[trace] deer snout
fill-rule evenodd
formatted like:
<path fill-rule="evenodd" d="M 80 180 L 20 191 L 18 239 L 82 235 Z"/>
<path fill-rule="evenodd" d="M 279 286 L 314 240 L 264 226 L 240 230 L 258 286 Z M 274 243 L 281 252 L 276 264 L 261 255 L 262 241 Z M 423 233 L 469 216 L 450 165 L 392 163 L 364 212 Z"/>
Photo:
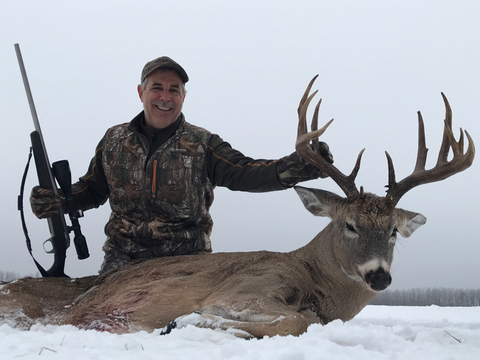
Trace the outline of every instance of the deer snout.
<path fill-rule="evenodd" d="M 391 284 L 392 278 L 389 272 L 382 268 L 380 268 L 374 271 L 370 271 L 366 273 L 365 278 L 366 283 L 374 290 L 376 291 L 380 291 L 384 290 Z"/>
<path fill-rule="evenodd" d="M 386 289 L 392 282 L 392 278 L 390 272 L 390 267 L 388 263 L 384 260 L 375 259 L 359 266 L 359 271 L 365 282 L 372 290 L 377 291 L 381 291 Z"/>

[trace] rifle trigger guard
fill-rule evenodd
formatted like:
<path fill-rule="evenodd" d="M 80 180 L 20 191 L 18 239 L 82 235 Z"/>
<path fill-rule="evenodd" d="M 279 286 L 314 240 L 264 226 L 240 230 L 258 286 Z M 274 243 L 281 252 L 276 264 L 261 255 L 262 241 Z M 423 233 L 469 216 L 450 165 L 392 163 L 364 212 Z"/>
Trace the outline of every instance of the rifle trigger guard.
<path fill-rule="evenodd" d="M 54 249 L 53 247 L 52 238 L 50 238 L 48 239 L 43 242 L 43 248 L 45 252 L 45 253 L 50 254 L 54 254 Z M 49 250 L 46 249 L 45 246 L 46 243 L 50 243 L 51 245 L 50 244 L 51 249 Z"/>

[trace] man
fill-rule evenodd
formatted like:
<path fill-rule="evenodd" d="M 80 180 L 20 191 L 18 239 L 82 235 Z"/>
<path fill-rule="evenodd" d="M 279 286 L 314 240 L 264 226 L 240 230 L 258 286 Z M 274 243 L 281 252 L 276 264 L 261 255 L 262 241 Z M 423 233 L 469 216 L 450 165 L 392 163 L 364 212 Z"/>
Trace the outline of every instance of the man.
<path fill-rule="evenodd" d="M 181 111 L 186 94 L 185 85 L 189 79 L 184 69 L 172 59 L 164 56 L 147 63 L 142 72 L 138 93 L 144 109 L 131 122 L 109 128 L 98 145 L 87 172 L 72 188 L 76 210 L 86 210 L 99 207 L 109 199 L 112 210 L 110 218 L 105 228 L 107 238 L 103 248 L 105 255 L 100 273 L 119 267 L 135 259 L 143 259 L 166 256 L 205 254 L 211 252 L 210 236 L 213 224 L 209 211 L 213 198 L 214 186 L 223 186 L 233 190 L 262 192 L 286 189 L 301 181 L 324 177 L 317 168 L 304 162 L 294 153 L 279 160 L 255 160 L 245 156 L 219 137 L 202 128 L 189 124 Z M 30 199 L 33 211 L 38 218 L 48 217 L 66 203 L 50 190 L 34 187 Z M 320 152 L 328 161 L 334 162 L 326 144 L 322 143 Z"/>

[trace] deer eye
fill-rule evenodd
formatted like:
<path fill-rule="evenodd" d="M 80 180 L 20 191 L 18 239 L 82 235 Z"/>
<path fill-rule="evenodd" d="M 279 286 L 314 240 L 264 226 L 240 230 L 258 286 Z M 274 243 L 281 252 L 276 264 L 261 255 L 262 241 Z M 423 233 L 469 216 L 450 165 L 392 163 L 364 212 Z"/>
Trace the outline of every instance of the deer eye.
<path fill-rule="evenodd" d="M 392 232 L 390 237 L 389 242 L 390 243 L 394 245 L 396 242 L 398 229 L 396 228 L 394 228 Z"/>
<path fill-rule="evenodd" d="M 357 234 L 357 232 L 353 226 L 347 222 L 346 225 L 346 229 L 351 232 Z"/>

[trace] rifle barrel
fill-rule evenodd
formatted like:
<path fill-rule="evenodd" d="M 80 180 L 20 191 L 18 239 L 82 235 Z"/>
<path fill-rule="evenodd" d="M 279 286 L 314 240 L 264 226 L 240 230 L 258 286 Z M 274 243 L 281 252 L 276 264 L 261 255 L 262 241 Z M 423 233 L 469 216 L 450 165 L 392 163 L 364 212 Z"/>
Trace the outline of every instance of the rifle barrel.
<path fill-rule="evenodd" d="M 36 110 L 26 71 L 23 60 L 19 44 L 14 44 L 18 62 L 20 69 L 30 109 L 35 129 L 38 132 L 41 144 L 44 151 L 44 155 L 47 163 L 50 168 L 50 163 L 47 152 Z M 55 184 L 55 180 L 51 171 L 49 171 L 50 184 Z M 59 196 L 58 188 L 55 186 L 53 186 L 53 190 L 56 195 Z"/>

